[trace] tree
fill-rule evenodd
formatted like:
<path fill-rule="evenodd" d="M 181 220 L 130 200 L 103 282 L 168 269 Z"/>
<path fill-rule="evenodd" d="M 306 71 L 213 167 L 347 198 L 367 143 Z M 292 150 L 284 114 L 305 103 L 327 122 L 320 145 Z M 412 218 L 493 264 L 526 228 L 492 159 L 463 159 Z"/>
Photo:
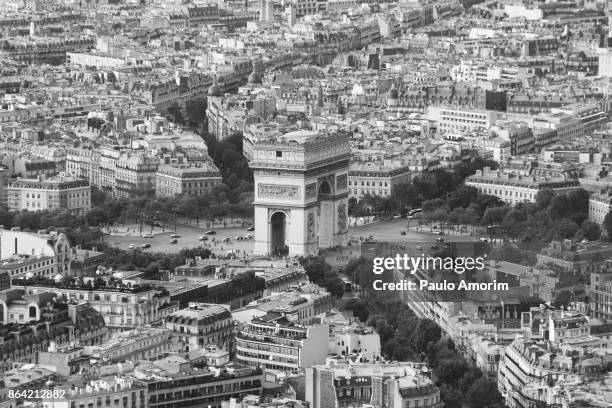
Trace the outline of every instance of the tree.
<path fill-rule="evenodd" d="M 448 339 L 441 339 L 435 343 L 430 343 L 427 348 L 427 353 L 429 365 L 433 367 L 437 367 L 440 361 L 456 357 L 457 353 L 454 347 L 454 343 Z"/>
<path fill-rule="evenodd" d="M 599 239 L 601 235 L 601 230 L 600 226 L 596 223 L 590 220 L 585 220 L 580 227 L 582 231 L 585 238 L 590 241 L 594 241 Z"/>
<path fill-rule="evenodd" d="M 396 336 L 390 340 L 382 346 L 383 353 L 391 360 L 402 361 L 413 360 L 417 358 L 417 354 L 409 342 L 408 343 L 405 339 L 401 339 Z"/>
<path fill-rule="evenodd" d="M 578 188 L 580 189 L 573 190 L 567 194 L 569 203 L 569 212 L 573 214 L 574 213 L 588 213 L 589 203 L 589 192 L 582 188 Z"/>
<path fill-rule="evenodd" d="M 571 301 L 573 297 L 573 293 L 571 291 L 567 290 L 562 290 L 556 294 L 552 302 L 552 306 L 556 308 L 562 308 L 566 309 Z"/>
<path fill-rule="evenodd" d="M 351 299 L 346 303 L 346 309 L 352 310 L 353 316 L 358 318 L 362 322 L 366 322 L 369 316 L 369 312 L 367 303 L 363 300 Z"/>
<path fill-rule="evenodd" d="M 476 367 L 470 367 L 468 371 L 463 376 L 459 383 L 459 388 L 462 393 L 465 394 L 477 379 L 481 378 L 483 375 L 482 371 Z"/>
<path fill-rule="evenodd" d="M 489 259 L 497 260 L 514 263 L 522 263 L 525 258 L 523 253 L 520 249 L 513 245 L 506 243 L 502 247 L 493 249 L 489 255 Z"/>
<path fill-rule="evenodd" d="M 576 223 L 568 219 L 561 219 L 556 223 L 552 232 L 553 236 L 553 239 L 558 240 L 569 239 L 573 237 L 576 233 L 580 227 Z"/>
<path fill-rule="evenodd" d="M 564 218 L 572 213 L 571 208 L 571 204 L 568 196 L 564 194 L 557 194 L 552 198 L 548 207 L 548 213 L 550 217 L 556 220 Z"/>
<path fill-rule="evenodd" d="M 14 217 L 13 221 L 13 225 L 26 229 L 32 230 L 32 231 L 40 229 L 40 213 L 32 212 L 26 210 L 20 212 Z"/>
<path fill-rule="evenodd" d="M 420 319 L 415 329 L 412 333 L 410 340 L 411 343 L 416 350 L 420 352 L 425 352 L 427 349 L 427 347 L 430 342 L 435 343 L 439 341 L 441 337 L 441 327 L 432 320 L 428 319 Z"/>
<path fill-rule="evenodd" d="M 436 373 L 440 382 L 446 384 L 450 384 L 454 386 L 458 384 L 459 380 L 464 376 L 469 367 L 465 359 L 458 356 L 452 358 L 439 361 L 437 367 L 433 367 L 436 369 Z"/>
<path fill-rule="evenodd" d="M 326 282 L 326 287 L 327 291 L 331 293 L 334 297 L 338 298 L 342 298 L 343 294 L 344 294 L 345 284 L 343 280 L 339 278 L 334 278 Z"/>
<path fill-rule="evenodd" d="M 476 188 L 464 185 L 460 185 L 457 189 L 450 194 L 447 200 L 448 204 L 448 208 L 452 210 L 458 207 L 466 208 L 477 199 L 480 193 Z"/>
<path fill-rule="evenodd" d="M 443 403 L 445 408 L 462 408 L 462 403 L 463 397 L 461 393 L 455 389 L 451 388 L 444 384 L 440 385 L 440 397 Z"/>
<path fill-rule="evenodd" d="M 185 107 L 186 112 L 188 120 L 191 126 L 201 126 L 204 122 L 206 118 L 207 101 L 207 97 L 197 97 L 191 99 L 186 102 Z"/>
<path fill-rule="evenodd" d="M 300 260 L 300 262 L 304 268 L 308 277 L 311 282 L 316 283 L 322 282 L 323 279 L 326 273 L 331 270 L 331 266 L 327 263 L 323 257 L 313 256 L 309 256 Z"/>
<path fill-rule="evenodd" d="M 183 123 L 184 119 L 179 105 L 175 102 L 170 106 L 166 109 L 166 116 L 174 122 L 179 123 Z"/>
<path fill-rule="evenodd" d="M 602 224 L 602 228 L 605 233 L 608 240 L 612 240 L 612 213 L 607 213 Z"/>
<path fill-rule="evenodd" d="M 536 204 L 540 209 L 544 209 L 548 208 L 550 204 L 552 199 L 555 195 L 554 191 L 550 189 L 542 189 L 544 190 L 540 190 L 536 195 L 536 199 L 535 197 Z"/>
<path fill-rule="evenodd" d="M 491 408 L 501 406 L 503 400 L 501 395 L 498 390 L 496 382 L 485 377 L 481 377 L 474 382 L 465 395 L 465 400 L 471 408 Z"/>
<path fill-rule="evenodd" d="M 486 209 L 482 218 L 482 225 L 497 225 L 501 224 L 506 216 L 510 210 L 510 207 L 494 207 L 492 208 L 488 208 Z"/>
<path fill-rule="evenodd" d="M 236 132 L 215 145 L 212 151 L 209 144 L 209 152 L 215 164 L 221 172 L 225 180 L 229 179 L 231 175 L 235 175 L 237 180 L 243 180 L 249 182 L 253 182 L 253 174 L 243 153 L 243 139 L 242 132 Z"/>
<path fill-rule="evenodd" d="M 410 207 L 412 208 L 420 206 L 421 202 L 421 197 L 420 193 L 416 187 L 412 183 L 408 182 L 404 182 L 395 186 L 393 190 L 392 197 L 399 202 L 401 207 Z"/>
<path fill-rule="evenodd" d="M 106 213 L 103 209 L 98 207 L 94 207 L 86 214 L 86 218 L 88 225 L 93 226 L 99 226 L 104 224 L 107 222 L 107 218 Z"/>

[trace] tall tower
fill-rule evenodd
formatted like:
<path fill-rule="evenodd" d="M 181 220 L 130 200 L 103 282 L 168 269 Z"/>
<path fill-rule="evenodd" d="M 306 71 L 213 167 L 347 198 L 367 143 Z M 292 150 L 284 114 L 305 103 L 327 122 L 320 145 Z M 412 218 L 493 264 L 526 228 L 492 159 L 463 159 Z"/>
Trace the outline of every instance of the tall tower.
<path fill-rule="evenodd" d="M 323 134 L 309 131 L 295 131 L 278 137 L 256 140 L 252 146 L 252 159 L 249 164 L 254 173 L 255 189 L 254 207 L 255 213 L 255 238 L 254 255 L 309 255 L 318 253 L 319 247 L 325 248 L 347 244 L 348 220 L 348 176 L 350 152 L 348 133 Z"/>

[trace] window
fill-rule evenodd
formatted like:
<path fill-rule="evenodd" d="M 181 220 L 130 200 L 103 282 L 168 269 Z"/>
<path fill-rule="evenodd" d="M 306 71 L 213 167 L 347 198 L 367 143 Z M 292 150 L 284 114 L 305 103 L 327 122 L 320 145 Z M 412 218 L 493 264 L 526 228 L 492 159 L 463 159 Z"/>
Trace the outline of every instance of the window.
<path fill-rule="evenodd" d="M 282 151 L 276 151 L 276 156 L 277 158 L 281 158 L 282 156 Z"/>

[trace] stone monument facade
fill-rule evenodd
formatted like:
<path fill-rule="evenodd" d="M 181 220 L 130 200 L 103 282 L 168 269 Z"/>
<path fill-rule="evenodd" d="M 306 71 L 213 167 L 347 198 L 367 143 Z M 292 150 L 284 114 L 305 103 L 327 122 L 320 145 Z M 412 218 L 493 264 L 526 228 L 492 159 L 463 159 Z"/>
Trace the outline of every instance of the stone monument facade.
<path fill-rule="evenodd" d="M 275 255 L 304 256 L 318 253 L 318 249 L 346 245 L 348 241 L 348 178 L 350 150 L 348 133 L 338 133 L 326 134 L 308 131 L 295 131 L 280 136 L 258 139 L 250 148 L 252 153 L 249 165 L 253 169 L 255 186 L 254 199 L 255 223 L 255 236 L 254 255 Z"/>

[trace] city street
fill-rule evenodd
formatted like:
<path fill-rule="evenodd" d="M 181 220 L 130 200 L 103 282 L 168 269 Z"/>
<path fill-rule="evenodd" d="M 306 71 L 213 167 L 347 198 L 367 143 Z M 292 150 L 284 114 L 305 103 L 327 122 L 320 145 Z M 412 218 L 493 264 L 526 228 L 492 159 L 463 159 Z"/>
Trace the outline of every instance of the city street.
<path fill-rule="evenodd" d="M 146 238 L 135 235 L 106 235 L 105 239 L 108 244 L 126 250 L 133 244 L 139 247 L 146 243 L 152 244 L 148 251 L 170 253 L 179 252 L 183 247 L 191 248 L 205 246 L 212 249 L 214 253 L 221 255 L 233 251 L 241 255 L 246 251 L 247 255 L 251 253 L 253 248 L 253 240 L 243 241 L 236 241 L 236 237 L 254 233 L 240 227 L 220 228 L 214 228 L 217 234 L 208 236 L 208 241 L 199 241 L 199 237 L 212 228 L 203 228 L 190 225 L 178 224 L 176 233 L 180 235 L 175 245 L 170 243 L 174 231 L 161 232 L 159 228 L 154 229 L 154 238 Z M 392 219 L 356 227 L 350 227 L 349 236 L 354 239 L 367 238 L 371 236 L 376 240 L 387 241 L 413 241 L 430 240 L 440 236 L 429 233 L 429 228 L 424 228 L 424 231 L 407 230 L 406 235 L 401 235 L 402 231 L 406 229 L 407 219 Z M 469 235 L 444 235 L 455 240 L 470 240 L 475 238 Z M 232 242 L 228 245 L 220 242 L 226 237 L 230 238 Z M 144 233 L 150 232 L 150 227 L 145 227 Z M 214 237 L 215 243 L 211 242 Z"/>
<path fill-rule="evenodd" d="M 206 231 L 213 230 L 213 228 L 201 228 L 194 226 L 178 224 L 176 232 L 180 236 L 177 240 L 176 245 L 171 243 L 171 235 L 176 233 L 172 231 L 161 232 L 159 229 L 154 230 L 154 238 L 145 238 L 141 236 L 123 235 L 106 235 L 105 240 L 109 245 L 128 250 L 131 243 L 139 247 L 146 243 L 151 244 L 151 248 L 145 250 L 149 251 L 171 253 L 179 252 L 184 247 L 190 248 L 206 246 L 210 248 L 217 254 L 226 254 L 231 250 L 242 254 L 244 250 L 248 253 L 252 252 L 253 240 L 247 241 L 236 241 L 236 237 L 241 236 L 243 237 L 248 234 L 253 234 L 253 232 L 249 232 L 244 228 L 237 227 L 225 228 L 215 228 L 216 234 L 208 236 L 208 241 L 199 241 L 199 237 L 203 235 Z M 224 244 L 220 242 L 227 237 L 232 240 L 232 244 Z M 149 232 L 150 228 L 146 227 L 145 233 Z"/>

